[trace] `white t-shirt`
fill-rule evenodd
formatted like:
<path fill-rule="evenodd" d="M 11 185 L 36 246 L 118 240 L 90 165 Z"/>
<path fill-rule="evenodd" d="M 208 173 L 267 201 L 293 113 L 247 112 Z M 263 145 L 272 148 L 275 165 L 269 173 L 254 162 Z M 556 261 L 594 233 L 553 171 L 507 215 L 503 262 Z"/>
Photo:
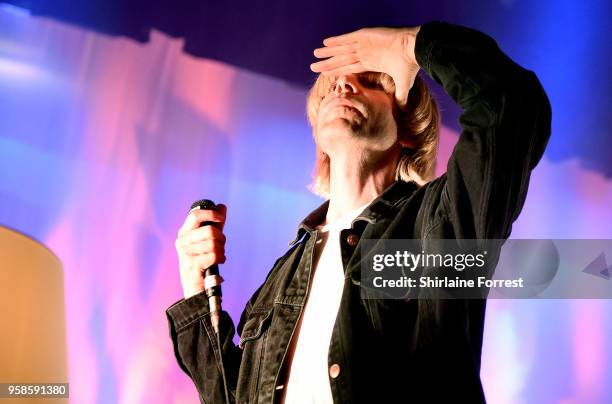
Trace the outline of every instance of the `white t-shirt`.
<path fill-rule="evenodd" d="M 338 219 L 323 226 L 319 226 L 319 235 L 316 242 L 313 260 L 313 272 L 309 293 L 296 334 L 295 348 L 291 362 L 287 383 L 285 385 L 284 403 L 288 404 L 323 403 L 333 403 L 328 371 L 328 353 L 331 337 L 342 295 L 344 282 L 344 274 L 341 255 L 339 234 L 341 230 L 351 227 L 352 222 L 369 204 L 369 203 L 350 212 Z"/>

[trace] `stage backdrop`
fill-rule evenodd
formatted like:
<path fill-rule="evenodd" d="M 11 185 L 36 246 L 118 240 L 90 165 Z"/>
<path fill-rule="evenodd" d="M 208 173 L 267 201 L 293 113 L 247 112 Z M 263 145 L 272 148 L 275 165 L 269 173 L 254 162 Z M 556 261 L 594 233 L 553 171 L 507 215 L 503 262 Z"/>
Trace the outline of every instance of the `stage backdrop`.
<path fill-rule="evenodd" d="M 204 197 L 227 204 L 227 263 L 222 266 L 225 307 L 236 321 L 252 292 L 261 284 L 276 258 L 286 250 L 300 220 L 322 201 L 307 191 L 315 149 L 305 115 L 305 89 L 209 60 L 196 59 L 181 52 L 182 43 L 155 32 L 145 45 L 34 17 L 8 7 L 0 8 L 0 224 L 26 234 L 50 248 L 63 263 L 65 318 L 65 345 L 57 350 L 66 349 L 71 403 L 197 403 L 195 388 L 175 362 L 163 310 L 182 297 L 173 240 L 193 201 Z M 610 366 L 611 304 L 606 301 L 489 301 L 481 376 L 490 403 L 577 403 L 611 401 Z M 545 156 L 534 173 L 524 211 L 514 227 L 513 238 L 603 238 L 612 235 L 612 181 L 572 160 L 553 163 Z M 546 49 L 533 62 L 513 43 L 511 56 L 527 67 L 536 70 L 551 97 L 554 114 L 568 110 L 566 102 L 597 102 L 589 99 L 572 100 L 572 94 L 582 96 L 585 89 L 560 77 L 555 66 L 546 65 Z M 442 173 L 458 133 L 443 128 L 438 173 Z M 565 133 L 557 126 L 550 143 L 559 147 L 568 142 L 588 142 L 589 133 Z M 2 312 L 18 309 L 4 306 Z"/>

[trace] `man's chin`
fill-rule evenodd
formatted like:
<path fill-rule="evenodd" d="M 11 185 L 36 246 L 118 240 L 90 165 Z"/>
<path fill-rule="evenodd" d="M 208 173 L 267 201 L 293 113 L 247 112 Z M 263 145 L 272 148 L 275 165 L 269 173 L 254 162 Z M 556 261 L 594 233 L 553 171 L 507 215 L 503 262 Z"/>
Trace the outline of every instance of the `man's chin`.
<path fill-rule="evenodd" d="M 345 127 L 343 128 L 330 128 L 322 133 L 319 134 L 319 139 L 326 139 L 331 140 L 334 142 L 348 141 L 354 139 L 362 137 L 360 131 L 354 129 L 354 128 Z"/>
<path fill-rule="evenodd" d="M 322 127 L 322 131 L 324 132 L 328 131 L 342 134 L 350 136 L 360 135 L 363 131 L 363 126 L 364 122 L 363 119 L 358 119 L 346 117 L 338 117 L 327 123 Z"/>

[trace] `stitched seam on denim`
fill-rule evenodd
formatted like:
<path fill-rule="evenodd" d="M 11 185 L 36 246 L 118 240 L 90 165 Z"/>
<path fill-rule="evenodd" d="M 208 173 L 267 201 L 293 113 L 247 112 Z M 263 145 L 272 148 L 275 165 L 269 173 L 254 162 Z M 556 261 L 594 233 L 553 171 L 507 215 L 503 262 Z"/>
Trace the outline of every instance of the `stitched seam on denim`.
<path fill-rule="evenodd" d="M 422 239 L 428 237 L 431 232 L 437 227 L 445 222 L 451 222 L 446 209 L 440 213 L 440 219 L 434 219 L 430 222 L 425 224 L 423 233 L 423 237 L 418 237 Z M 429 207 L 431 204 L 431 200 L 434 196 L 438 195 L 438 191 L 434 189 L 432 192 L 426 192 L 423 198 L 422 202 L 422 206 Z M 447 186 L 448 182 L 448 178 L 446 178 L 443 184 L 435 184 L 436 188 L 441 188 L 440 194 L 444 192 Z M 440 210 L 439 207 L 435 209 L 435 211 L 430 213 L 438 212 L 439 214 Z M 441 201 L 443 201 L 443 197 L 441 194 L 440 197 Z M 441 202 L 438 206 L 440 206 Z"/>
<path fill-rule="evenodd" d="M 495 162 L 493 158 L 495 149 L 495 134 L 499 124 L 499 115 L 487 99 L 479 95 L 484 90 L 467 75 L 462 74 L 452 62 L 450 66 L 455 74 L 464 78 L 466 85 L 469 85 L 474 95 L 470 98 L 464 101 L 466 104 L 473 100 L 478 104 L 482 105 L 486 112 L 491 113 L 492 125 L 490 128 L 484 128 L 488 135 L 489 129 L 491 133 L 487 138 L 489 158 L 491 157 L 485 168 L 484 178 L 485 178 L 482 189 L 483 195 L 487 195 L 491 188 L 493 173 L 495 170 Z M 479 205 L 479 215 L 480 229 L 475 228 L 477 238 L 479 230 L 482 236 L 486 237 L 486 227 L 485 220 L 488 214 L 488 207 L 486 198 L 482 198 Z M 482 133 L 475 133 L 476 136 L 482 137 Z M 457 221 L 460 218 L 453 218 Z M 468 108 L 467 106 L 464 111 Z"/>
<path fill-rule="evenodd" d="M 483 128 L 488 134 L 489 130 L 491 135 L 487 135 L 487 140 L 489 157 L 494 156 L 495 144 L 495 134 L 496 130 L 499 125 L 499 115 L 486 99 L 478 94 L 483 90 L 475 82 L 471 80 L 469 76 L 463 75 L 466 84 L 470 86 L 475 95 L 465 101 L 466 104 L 473 100 L 478 104 L 482 105 L 486 112 L 491 113 L 492 123 L 491 127 Z M 483 195 L 487 195 L 491 188 L 495 161 L 491 157 L 485 168 L 486 171 L 484 175 L 485 179 L 482 186 Z M 479 215 L 480 229 L 474 228 L 478 237 L 478 231 L 481 230 L 480 234 L 486 237 L 485 233 L 486 229 L 485 219 L 488 213 L 486 198 L 482 198 L 479 204 Z M 462 74 L 454 65 L 450 65 L 457 76 Z M 482 137 L 482 133 L 475 133 L 476 136 Z M 460 218 L 454 217 L 452 218 L 458 222 Z M 464 111 L 468 108 L 467 106 Z"/>
<path fill-rule="evenodd" d="M 208 338 L 212 348 L 215 359 L 215 363 L 216 363 L 219 374 L 221 374 L 221 369 L 219 361 L 219 355 L 222 355 L 221 351 L 221 347 L 216 345 L 216 337 L 214 338 L 210 335 L 215 333 L 214 332 L 213 330 L 209 328 L 209 324 L 205 321 L 201 321 L 201 322 L 204 326 Z M 215 346 L 217 346 L 216 350 Z"/>
<path fill-rule="evenodd" d="M 530 140 L 526 155 L 525 161 L 524 161 L 521 173 L 521 181 L 519 191 L 523 190 L 530 176 L 529 164 L 531 163 L 531 159 L 535 145 L 538 136 L 534 136 L 532 131 L 531 133 Z M 513 210 L 512 214 L 506 217 L 508 223 L 504 223 L 504 230 L 509 228 L 511 226 L 513 217 L 515 213 Z M 538 122 L 542 112 L 540 107 L 538 109 L 536 115 L 534 118 L 534 122 Z M 522 201 L 517 201 L 517 203 L 522 202 L 524 205 L 527 196 L 525 191 L 523 196 Z M 522 175 L 525 172 L 529 173 L 528 175 Z M 502 237 L 506 237 L 505 232 L 502 235 Z M 516 210 L 516 207 L 513 208 Z"/>
<path fill-rule="evenodd" d="M 244 342 L 257 338 L 263 334 L 263 327 L 264 323 L 268 321 L 270 317 L 271 313 L 271 310 L 266 316 L 261 318 L 259 322 L 255 332 L 251 335 L 247 334 L 248 335 L 244 336 L 245 332 L 244 328 L 243 328 L 240 340 L 239 345 L 242 346 Z M 246 328 L 246 323 L 245 326 Z"/>
<path fill-rule="evenodd" d="M 295 303 L 291 303 L 283 302 L 280 300 L 275 300 L 274 303 L 275 304 L 286 306 L 295 307 L 301 307 L 305 306 L 303 304 Z"/>
<path fill-rule="evenodd" d="M 495 123 L 491 129 L 491 133 L 489 141 L 489 164 L 486 165 L 485 182 L 483 185 L 483 195 L 487 196 L 491 192 L 494 174 L 496 172 L 495 159 L 494 159 L 496 147 L 496 136 L 499 123 L 499 118 L 498 114 L 491 111 L 494 115 L 494 121 Z M 490 205 L 490 200 L 486 198 L 481 198 L 479 209 L 480 211 L 480 220 L 481 232 L 475 234 L 477 239 L 480 233 L 481 238 L 486 238 L 487 223 L 486 218 L 488 217 Z M 483 99 L 483 103 L 487 108 L 487 103 Z"/>
<path fill-rule="evenodd" d="M 193 319 L 186 322 L 185 324 L 178 327 L 176 329 L 177 334 L 181 331 L 190 326 L 194 325 L 194 323 L 198 322 L 203 318 L 207 316 L 210 316 L 210 313 L 205 313 L 203 314 L 198 316 Z"/>
<path fill-rule="evenodd" d="M 260 351 L 258 355 L 258 368 L 257 377 L 254 384 L 254 392 L 255 400 L 258 401 L 258 395 L 261 390 L 259 385 L 261 380 L 262 366 L 263 366 L 264 358 L 265 353 L 266 341 L 268 334 L 264 332 L 261 336 L 261 342 Z"/>
<path fill-rule="evenodd" d="M 436 220 L 429 226 L 427 231 L 424 234 L 422 238 L 422 239 L 426 239 L 428 238 L 430 233 L 436 228 L 445 223 L 443 219 L 446 219 L 448 222 L 448 218 L 445 214 L 441 219 L 437 220 Z"/>

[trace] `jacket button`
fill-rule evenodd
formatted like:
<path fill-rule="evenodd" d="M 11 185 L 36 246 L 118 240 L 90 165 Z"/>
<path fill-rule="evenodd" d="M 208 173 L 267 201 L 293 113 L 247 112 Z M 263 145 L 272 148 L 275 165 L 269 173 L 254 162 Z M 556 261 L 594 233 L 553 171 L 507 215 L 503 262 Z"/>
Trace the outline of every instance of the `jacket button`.
<path fill-rule="evenodd" d="M 340 367 L 338 364 L 334 364 L 330 366 L 329 370 L 329 374 L 332 379 L 333 379 L 337 378 L 340 373 Z"/>
<path fill-rule="evenodd" d="M 347 239 L 346 240 L 349 246 L 354 247 L 358 244 L 359 238 L 356 234 L 352 233 L 350 233 L 347 237 Z"/>

